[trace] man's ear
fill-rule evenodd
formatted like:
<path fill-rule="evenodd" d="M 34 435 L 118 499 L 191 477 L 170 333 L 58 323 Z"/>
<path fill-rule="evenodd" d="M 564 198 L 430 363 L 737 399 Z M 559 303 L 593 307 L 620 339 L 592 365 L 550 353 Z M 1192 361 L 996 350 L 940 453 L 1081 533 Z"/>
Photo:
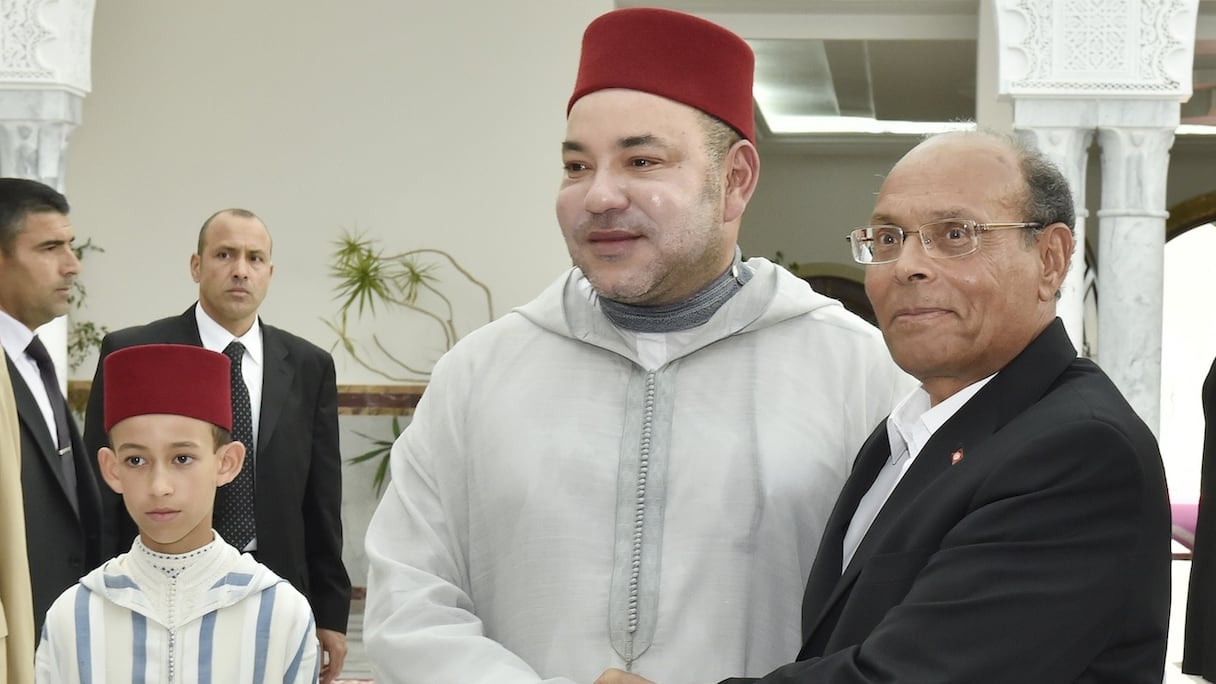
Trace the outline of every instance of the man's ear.
<path fill-rule="evenodd" d="M 760 165 L 758 153 L 754 145 L 749 140 L 739 140 L 728 150 L 722 163 L 726 173 L 724 183 L 725 197 L 723 215 L 723 221 L 728 224 L 740 218 L 756 188 L 758 182 Z"/>
<path fill-rule="evenodd" d="M 234 480 L 241 470 L 246 456 L 246 449 L 243 443 L 237 440 L 233 440 L 218 449 L 216 453 L 219 461 L 219 469 L 217 475 L 217 486 L 223 486 Z"/>
<path fill-rule="evenodd" d="M 195 283 L 199 283 L 201 279 L 201 256 L 198 254 L 191 254 L 189 262 L 189 265 L 192 278 Z"/>
<path fill-rule="evenodd" d="M 1039 236 L 1038 247 L 1043 269 L 1038 295 L 1040 300 L 1045 302 L 1054 300 L 1067 275 L 1074 246 L 1074 238 L 1071 230 L 1066 224 L 1057 222 L 1046 227 Z"/>
<path fill-rule="evenodd" d="M 98 453 L 98 460 L 102 477 L 110 488 L 117 494 L 122 494 L 123 492 L 121 481 L 118 476 L 118 459 L 114 451 L 108 447 L 102 447 Z"/>

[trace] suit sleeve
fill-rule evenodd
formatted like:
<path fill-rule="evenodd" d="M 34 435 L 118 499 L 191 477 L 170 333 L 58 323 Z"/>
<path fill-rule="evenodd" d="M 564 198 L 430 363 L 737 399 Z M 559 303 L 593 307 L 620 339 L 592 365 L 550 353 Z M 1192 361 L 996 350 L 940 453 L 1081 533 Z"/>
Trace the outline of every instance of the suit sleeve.
<path fill-rule="evenodd" d="M 93 469 L 98 485 L 102 511 L 100 561 L 105 561 L 128 549 L 134 537 L 133 528 L 121 497 L 112 490 L 101 475 L 97 452 L 102 448 L 110 445 L 104 427 L 104 359 L 116 349 L 114 341 L 110 335 L 106 335 L 102 341 L 95 373 L 90 389 L 86 408 L 83 438 L 87 460 Z"/>
<path fill-rule="evenodd" d="M 886 682 L 1074 682 L 1104 647 L 1129 602 L 1148 602 L 1168 611 L 1168 522 L 1158 514 L 1164 485 L 1142 444 L 1134 445 L 1115 427 L 1095 419 L 1052 427 L 1043 436 L 1028 435 L 1019 452 L 986 478 L 965 510 L 941 512 L 956 520 L 938 548 L 877 555 L 868 560 L 849 599 L 863 601 L 893 584 L 906 581 L 911 588 L 859 645 L 784 666 L 759 680 L 765 684 L 856 684 Z M 1145 644 L 1166 637 L 1145 631 Z"/>
<path fill-rule="evenodd" d="M 303 509 L 309 581 L 309 596 L 318 627 L 343 633 L 347 631 L 350 606 L 351 584 L 342 559 L 343 534 L 341 521 L 342 477 L 338 430 L 336 374 L 332 356 L 323 352 L 315 413 L 312 423 L 311 457 Z"/>

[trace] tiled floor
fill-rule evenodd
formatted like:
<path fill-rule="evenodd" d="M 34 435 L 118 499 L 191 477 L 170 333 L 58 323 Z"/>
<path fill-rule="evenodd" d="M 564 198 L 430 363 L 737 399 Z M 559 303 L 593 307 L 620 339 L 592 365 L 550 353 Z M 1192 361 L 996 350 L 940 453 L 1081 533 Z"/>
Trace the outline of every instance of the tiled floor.
<path fill-rule="evenodd" d="M 1186 596 L 1190 566 L 1190 561 L 1174 561 L 1173 566 L 1173 598 L 1169 641 L 1166 670 L 1163 684 L 1204 684 L 1207 680 L 1182 674 L 1180 669 L 1181 653 L 1181 640 L 1184 627 Z M 365 682 L 371 677 L 370 667 L 366 660 L 362 639 L 363 603 L 360 599 L 353 604 L 348 636 L 349 650 L 342 677 Z"/>

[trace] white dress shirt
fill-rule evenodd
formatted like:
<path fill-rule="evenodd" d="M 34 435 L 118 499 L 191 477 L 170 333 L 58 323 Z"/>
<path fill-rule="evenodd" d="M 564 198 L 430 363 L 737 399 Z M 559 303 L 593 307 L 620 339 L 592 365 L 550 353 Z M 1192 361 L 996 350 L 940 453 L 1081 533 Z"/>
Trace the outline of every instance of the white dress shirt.
<path fill-rule="evenodd" d="M 46 424 L 53 443 L 57 442 L 58 436 L 51 400 L 47 394 L 36 362 L 25 351 L 35 334 L 5 311 L 0 310 L 0 342 L 36 401 Z"/>
<path fill-rule="evenodd" d="M 243 335 L 239 337 L 234 336 L 207 315 L 200 305 L 196 304 L 195 311 L 201 341 L 204 348 L 221 354 L 232 341 L 239 341 L 245 348 L 245 354 L 242 366 L 242 372 L 249 395 L 255 446 L 259 437 L 260 413 L 264 368 L 264 351 L 260 323 L 260 319 Z"/>
<path fill-rule="evenodd" d="M 233 341 L 238 341 L 246 348 L 241 367 L 244 381 L 248 390 L 251 411 L 253 440 L 257 445 L 260 429 L 260 411 L 264 371 L 264 356 L 263 341 L 259 318 L 244 335 L 237 338 L 207 315 L 200 304 L 196 304 L 195 313 L 201 341 L 204 348 L 220 353 Z M 256 536 L 240 551 L 249 552 L 257 551 L 257 540 Z M 247 458 L 252 458 L 251 465 L 256 462 L 257 454 L 255 448 L 249 450 Z"/>
<path fill-rule="evenodd" d="M 889 441 L 890 455 L 871 487 L 860 501 L 844 537 L 841 573 L 848 566 L 865 535 L 897 485 L 933 434 L 996 375 L 993 374 L 964 388 L 935 406 L 930 406 L 930 395 L 920 386 L 901 401 L 888 417 L 886 422 Z"/>

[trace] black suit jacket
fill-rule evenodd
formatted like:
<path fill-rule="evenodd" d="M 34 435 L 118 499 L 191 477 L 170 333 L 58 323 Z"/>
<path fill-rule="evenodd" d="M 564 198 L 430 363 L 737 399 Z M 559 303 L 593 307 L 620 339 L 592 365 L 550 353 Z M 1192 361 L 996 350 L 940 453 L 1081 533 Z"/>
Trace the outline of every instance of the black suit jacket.
<path fill-rule="evenodd" d="M 255 452 L 257 559 L 309 597 L 318 627 L 345 633 L 349 616 L 351 584 L 342 560 L 341 493 L 341 458 L 338 441 L 336 374 L 331 354 L 301 338 L 261 322 L 265 363 L 257 448 Z M 193 306 L 181 315 L 110 333 L 103 340 L 86 412 L 85 441 L 91 454 L 108 444 L 103 422 L 104 358 L 115 350 L 143 344 L 168 343 L 202 346 Z M 125 551 L 138 532 L 116 494 L 106 508 L 118 541 L 111 553 Z"/>
<path fill-rule="evenodd" d="M 1209 680 L 1216 679 L 1216 362 L 1214 362 L 1202 387 L 1201 401 L 1205 423 L 1200 481 L 1200 499 L 1192 558 L 1186 614 L 1182 669 L 1183 673 L 1199 675 Z"/>
<path fill-rule="evenodd" d="M 763 677 L 762 682 L 846 684 L 868 682 L 991 684 L 1124 683 L 1161 684 L 1163 673 L 1170 598 L 1170 519 L 1163 468 L 1155 438 L 1100 369 L 1077 356 L 1058 319 L 942 426 L 920 452 L 866 534 L 849 566 L 841 573 L 842 539 L 858 504 L 890 452 L 885 423 L 866 441 L 830 519 L 804 595 L 804 646 L 797 661 Z"/>
<path fill-rule="evenodd" d="M 76 489 L 79 513 L 70 505 L 55 437 L 50 431 L 31 391 L 11 359 L 6 359 L 19 418 L 22 468 L 21 478 L 36 633 L 40 634 L 46 612 L 58 596 L 101 562 L 101 504 L 97 481 L 75 422 L 63 396 L 57 393 L 50 400 L 63 402 L 67 416 L 77 479 Z"/>

